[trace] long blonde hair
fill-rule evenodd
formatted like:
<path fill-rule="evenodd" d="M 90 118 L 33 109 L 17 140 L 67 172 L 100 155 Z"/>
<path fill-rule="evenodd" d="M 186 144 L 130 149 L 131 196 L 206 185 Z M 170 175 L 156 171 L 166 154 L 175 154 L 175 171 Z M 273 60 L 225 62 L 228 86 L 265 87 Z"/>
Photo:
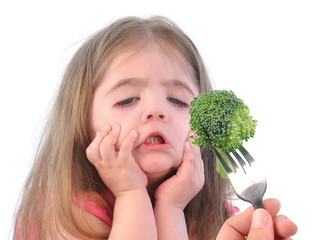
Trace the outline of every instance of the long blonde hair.
<path fill-rule="evenodd" d="M 212 88 L 202 59 L 196 47 L 183 31 L 168 19 L 156 16 L 146 19 L 135 17 L 122 18 L 97 33 L 84 43 L 76 53 L 67 67 L 59 89 L 50 115 L 31 171 L 27 179 L 16 219 L 15 236 L 21 236 L 25 239 L 31 239 L 34 234 L 39 239 L 47 239 L 51 237 L 51 217 L 72 235 L 92 237 L 89 233 L 84 232 L 79 227 L 73 214 L 72 203 L 72 195 L 77 192 L 84 191 L 98 191 L 104 185 L 93 165 L 88 161 L 85 151 L 91 141 L 89 133 L 89 109 L 93 93 L 99 84 L 110 60 L 125 48 L 141 42 L 146 43 L 150 40 L 178 51 L 184 58 L 193 75 L 200 93 Z M 214 153 L 208 149 L 202 149 L 202 155 L 205 167 L 205 176 L 206 180 L 203 188 L 189 204 L 185 210 L 187 225 L 190 232 L 196 228 L 194 236 L 200 239 L 213 239 L 228 216 L 225 207 L 226 195 L 228 183 L 217 174 Z"/>

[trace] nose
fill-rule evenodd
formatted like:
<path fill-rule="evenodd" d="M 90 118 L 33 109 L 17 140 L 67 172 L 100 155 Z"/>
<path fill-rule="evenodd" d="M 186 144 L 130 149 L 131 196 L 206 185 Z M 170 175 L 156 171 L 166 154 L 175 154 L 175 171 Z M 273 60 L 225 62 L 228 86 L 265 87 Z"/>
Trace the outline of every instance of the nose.
<path fill-rule="evenodd" d="M 166 111 L 164 110 L 163 106 L 161 106 L 158 104 L 152 103 L 154 104 L 150 104 L 150 106 L 146 107 L 146 108 L 142 117 L 142 122 L 145 123 L 149 121 L 157 120 L 162 121 L 167 121 L 168 119 L 168 115 Z"/>

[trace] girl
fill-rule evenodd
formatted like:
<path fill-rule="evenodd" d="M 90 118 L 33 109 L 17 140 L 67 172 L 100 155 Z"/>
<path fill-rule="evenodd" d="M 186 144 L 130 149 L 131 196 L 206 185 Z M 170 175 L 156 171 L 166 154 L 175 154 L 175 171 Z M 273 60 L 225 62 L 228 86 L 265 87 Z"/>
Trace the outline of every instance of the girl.
<path fill-rule="evenodd" d="M 229 183 L 218 175 L 215 170 L 215 155 L 208 149 L 200 149 L 191 143 L 188 111 L 190 101 L 197 95 L 211 88 L 203 62 L 194 44 L 178 27 L 168 20 L 160 17 L 145 19 L 130 17 L 121 19 L 94 35 L 79 49 L 67 67 L 32 170 L 28 178 L 17 215 L 15 234 L 15 239 L 109 239 L 181 239 L 215 239 L 220 229 L 231 214 L 225 207 L 228 196 Z M 227 227 L 236 224 L 232 217 L 223 227 L 221 235 L 226 236 L 236 228 Z M 275 229 L 282 229 L 278 224 Z M 246 218 L 247 223 L 252 218 Z M 278 210 L 271 214 L 276 215 Z"/>

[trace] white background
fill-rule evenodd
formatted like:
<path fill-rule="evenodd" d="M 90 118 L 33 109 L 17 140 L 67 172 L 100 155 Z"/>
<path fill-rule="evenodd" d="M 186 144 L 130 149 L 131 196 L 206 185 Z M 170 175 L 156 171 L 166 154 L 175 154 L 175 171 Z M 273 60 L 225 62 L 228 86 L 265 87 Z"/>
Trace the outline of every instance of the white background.
<path fill-rule="evenodd" d="M 200 1 L 182 0 L 148 1 L 144 0 L 134 1 L 31 1 L 12 1 L 0 2 L 0 109 L 1 113 L 0 132 L 1 167 L 0 178 L 0 239 L 8 239 L 14 210 L 25 178 L 29 170 L 38 142 L 41 130 L 54 94 L 66 65 L 70 58 L 86 37 L 120 17 L 134 15 L 145 17 L 155 14 L 163 15 L 172 19 L 189 35 L 198 47 L 204 59 L 215 88 L 232 90 L 250 106 L 252 115 L 259 121 L 256 136 L 245 145 L 263 167 L 268 180 L 268 188 L 265 197 L 277 197 L 282 203 L 281 213 L 287 215 L 298 224 L 299 230 L 294 239 L 321 239 L 325 236 L 326 220 L 326 152 L 327 119 L 326 112 L 327 48 L 327 8 L 325 2 L 313 0 L 301 1 L 278 0 L 272 1 Z"/>

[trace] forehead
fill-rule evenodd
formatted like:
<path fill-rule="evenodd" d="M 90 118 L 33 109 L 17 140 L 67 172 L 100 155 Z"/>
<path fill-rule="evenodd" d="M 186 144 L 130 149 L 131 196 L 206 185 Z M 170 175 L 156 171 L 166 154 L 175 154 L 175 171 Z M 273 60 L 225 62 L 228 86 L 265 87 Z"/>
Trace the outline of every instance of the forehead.
<path fill-rule="evenodd" d="M 198 92 L 192 72 L 189 65 L 181 53 L 176 50 L 168 49 L 163 50 L 161 46 L 152 43 L 150 44 L 130 47 L 119 52 L 110 62 L 105 72 L 103 79 L 109 85 L 116 85 L 120 81 L 125 81 L 131 79 L 152 80 L 156 78 L 163 82 L 171 81 L 171 85 L 182 86 L 186 86 L 191 89 L 194 95 L 198 95 Z"/>

